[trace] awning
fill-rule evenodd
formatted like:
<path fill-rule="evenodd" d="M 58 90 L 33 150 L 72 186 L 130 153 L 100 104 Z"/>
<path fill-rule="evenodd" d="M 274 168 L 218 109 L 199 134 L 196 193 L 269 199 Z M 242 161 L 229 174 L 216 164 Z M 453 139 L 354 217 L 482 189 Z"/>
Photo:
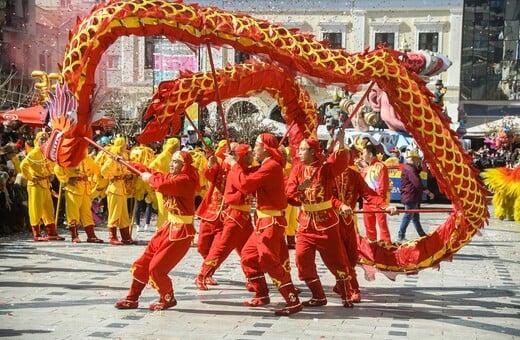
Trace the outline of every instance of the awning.
<path fill-rule="evenodd" d="M 518 130 L 520 127 L 520 116 L 506 116 L 500 119 L 486 123 L 468 128 L 464 138 L 484 138 L 488 136 L 493 132 L 497 132 L 498 129 L 506 127 L 510 128 L 515 128 Z"/>
<path fill-rule="evenodd" d="M 48 113 L 41 105 L 31 107 L 8 111 L 0 114 L 0 122 L 11 120 L 19 120 L 26 124 L 40 127 L 45 125 Z"/>
<path fill-rule="evenodd" d="M 93 128 L 102 128 L 100 129 L 115 128 L 117 125 L 116 121 L 114 118 L 110 117 L 105 117 L 105 116 L 100 119 L 93 122 L 92 125 Z"/>

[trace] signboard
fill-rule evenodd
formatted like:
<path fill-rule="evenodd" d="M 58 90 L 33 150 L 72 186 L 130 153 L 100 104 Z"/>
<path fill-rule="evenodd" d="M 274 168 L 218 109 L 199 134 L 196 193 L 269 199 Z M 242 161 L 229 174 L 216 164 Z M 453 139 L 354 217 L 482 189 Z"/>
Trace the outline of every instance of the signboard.
<path fill-rule="evenodd" d="M 175 79 L 181 70 L 187 70 L 195 72 L 198 71 L 197 55 L 185 45 L 181 43 L 172 43 L 165 39 L 161 39 L 156 41 L 154 53 L 154 69 L 153 73 L 154 81 L 154 87 L 157 87 L 162 81 Z"/>

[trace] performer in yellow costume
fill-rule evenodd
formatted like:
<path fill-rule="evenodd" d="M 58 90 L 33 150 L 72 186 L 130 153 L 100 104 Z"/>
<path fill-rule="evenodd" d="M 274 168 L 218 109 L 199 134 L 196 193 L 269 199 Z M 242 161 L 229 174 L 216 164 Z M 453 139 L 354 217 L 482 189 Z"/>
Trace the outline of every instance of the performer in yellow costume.
<path fill-rule="evenodd" d="M 286 230 L 285 229 L 287 245 L 289 249 L 295 249 L 296 242 L 295 239 L 296 232 L 298 225 L 297 217 L 298 215 L 298 207 L 289 204 L 285 210 L 285 215 L 288 222 Z M 289 176 L 291 172 L 293 164 L 293 160 L 291 154 L 291 147 L 287 147 L 283 150 L 285 151 L 284 155 L 286 156 L 286 163 L 284 169 L 284 183 L 286 184 Z"/>
<path fill-rule="evenodd" d="M 204 170 L 208 164 L 208 160 L 203 150 L 198 147 L 194 149 L 189 151 L 189 152 L 193 159 L 192 165 L 198 170 L 199 176 L 199 180 L 200 190 L 196 192 L 195 201 L 196 209 L 204 197 L 208 189 L 209 184 L 204 174 Z"/>
<path fill-rule="evenodd" d="M 138 176 L 134 176 L 133 181 L 134 186 L 133 193 L 133 211 L 131 217 L 133 217 L 132 221 L 135 225 L 137 232 L 141 231 L 140 217 L 142 212 L 145 212 L 145 218 L 144 231 L 148 229 L 151 217 L 151 212 L 153 199 L 149 198 L 154 195 L 155 195 L 153 189 Z M 136 162 L 149 167 L 150 162 L 156 157 L 153 149 L 144 145 L 134 145 L 130 151 L 129 157 L 131 162 Z M 133 227 L 131 229 L 133 232 Z"/>
<path fill-rule="evenodd" d="M 162 151 L 149 165 L 150 169 L 158 171 L 164 173 L 169 173 L 169 166 L 172 156 L 175 152 L 180 150 L 180 144 L 178 138 L 170 138 L 164 143 Z M 164 223 L 167 218 L 168 213 L 164 206 L 163 201 L 163 196 L 160 192 L 156 192 L 158 214 L 157 219 L 156 229 L 159 230 Z"/>
<path fill-rule="evenodd" d="M 46 142 L 48 138 L 48 134 L 42 131 L 36 134 L 34 141 L 34 147 L 23 160 L 20 165 L 21 173 L 27 181 L 28 200 L 29 216 L 33 234 L 33 241 L 39 241 L 56 240 L 63 241 L 63 237 L 58 236 L 54 218 L 54 205 L 52 199 L 50 184 L 50 178 L 53 174 L 54 163 L 47 159 L 41 151 L 39 146 Z M 43 220 L 46 229 L 47 237 L 42 237 L 40 229 L 40 224 Z"/>
<path fill-rule="evenodd" d="M 128 193 L 125 183 L 125 176 L 133 176 L 125 166 L 109 157 L 101 169 L 102 176 L 108 179 L 109 183 L 106 190 L 108 210 L 108 220 L 107 225 L 109 229 L 110 245 L 134 244 L 130 234 L 130 221 L 127 204 Z M 124 138 L 119 137 L 114 140 L 113 146 L 110 151 L 115 155 L 120 156 L 124 159 L 129 158 L 126 149 L 126 143 Z M 122 239 L 120 242 L 117 236 L 117 229 L 119 229 Z"/>
<path fill-rule="evenodd" d="M 81 241 L 78 235 L 78 225 L 81 221 L 87 235 L 87 243 L 103 243 L 103 241 L 96 236 L 94 229 L 95 224 L 92 216 L 91 203 L 91 197 L 92 185 L 90 184 L 89 177 L 99 174 L 99 168 L 90 155 L 86 155 L 84 159 L 78 166 L 65 168 L 57 165 L 54 168 L 55 174 L 63 186 L 65 201 L 65 209 L 67 221 L 70 230 L 72 243 L 80 243 Z"/>

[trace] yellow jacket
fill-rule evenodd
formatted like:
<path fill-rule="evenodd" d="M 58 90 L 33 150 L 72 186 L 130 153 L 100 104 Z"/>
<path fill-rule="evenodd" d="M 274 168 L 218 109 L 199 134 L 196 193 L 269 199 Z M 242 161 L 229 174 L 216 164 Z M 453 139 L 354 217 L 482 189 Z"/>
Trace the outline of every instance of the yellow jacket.
<path fill-rule="evenodd" d="M 128 191 L 125 184 L 126 178 L 131 176 L 131 174 L 127 167 L 118 162 L 114 161 L 112 158 L 108 158 L 100 170 L 103 177 L 109 180 L 109 183 L 106 190 L 107 194 L 111 193 L 117 195 L 127 195 Z M 125 159 L 127 157 L 122 157 Z"/>
<path fill-rule="evenodd" d="M 27 186 L 39 186 L 42 188 L 50 189 L 49 176 L 53 175 L 53 171 L 55 164 L 44 156 L 39 147 L 34 147 L 29 153 L 20 164 L 20 169 L 23 176 L 27 181 Z"/>
<path fill-rule="evenodd" d="M 95 175 L 99 175 L 100 169 L 91 157 L 87 156 L 78 166 L 65 168 L 58 165 L 54 166 L 54 171 L 60 182 L 65 183 L 64 190 L 76 195 L 82 195 L 90 196 L 93 188 L 89 180 L 91 178 Z"/>

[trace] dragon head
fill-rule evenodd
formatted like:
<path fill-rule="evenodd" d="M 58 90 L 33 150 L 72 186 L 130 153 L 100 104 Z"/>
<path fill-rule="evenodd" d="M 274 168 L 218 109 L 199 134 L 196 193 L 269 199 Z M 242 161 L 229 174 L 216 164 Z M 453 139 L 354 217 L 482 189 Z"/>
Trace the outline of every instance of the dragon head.
<path fill-rule="evenodd" d="M 44 107 L 48 112 L 52 129 L 49 139 L 40 147 L 45 156 L 52 161 L 62 166 L 70 166 L 78 162 L 77 157 L 83 158 L 84 153 L 78 152 L 76 148 L 78 143 L 82 143 L 84 145 L 83 149 L 86 149 L 86 143 L 74 138 L 69 138 L 77 123 L 77 116 L 78 102 L 73 93 L 68 88 L 67 82 L 63 85 L 57 83 L 56 88 L 54 92 L 48 91 L 48 99 Z M 67 148 L 76 152 L 65 152 Z M 71 148 L 71 143 L 75 143 L 74 148 Z"/>

